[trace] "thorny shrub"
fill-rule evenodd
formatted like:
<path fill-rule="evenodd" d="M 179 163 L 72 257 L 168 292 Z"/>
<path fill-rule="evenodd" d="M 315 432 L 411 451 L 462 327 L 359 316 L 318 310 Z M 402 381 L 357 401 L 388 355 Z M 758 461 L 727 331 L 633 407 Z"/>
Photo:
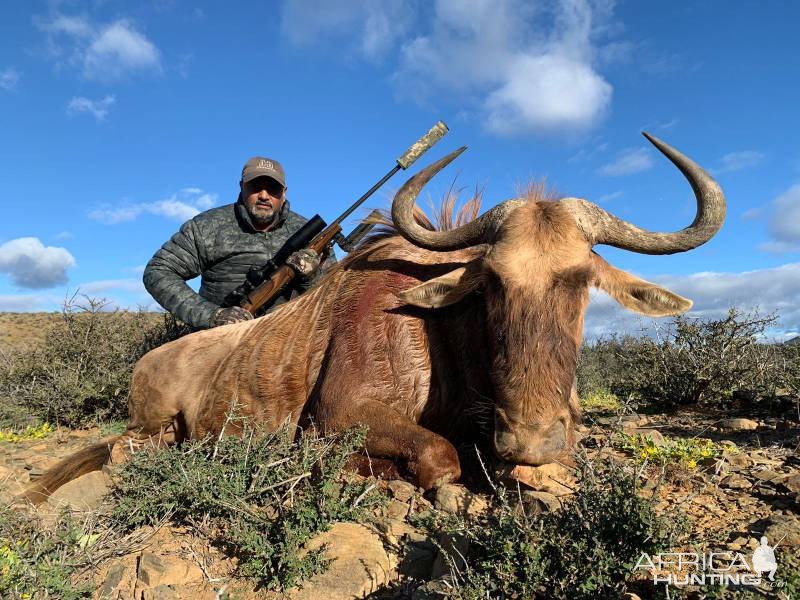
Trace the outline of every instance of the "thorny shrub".
<path fill-rule="evenodd" d="M 593 463 L 580 455 L 581 485 L 575 496 L 556 512 L 533 516 L 514 508 L 511 501 L 518 491 L 496 488 L 496 508 L 479 517 L 467 518 L 456 515 L 430 514 L 422 522 L 430 529 L 465 538 L 470 542 L 467 556 L 448 554 L 455 597 L 467 600 L 490 598 L 593 599 L 621 597 L 634 573 L 634 568 L 642 552 L 653 554 L 673 548 L 686 530 L 686 520 L 681 516 L 658 516 L 654 499 L 640 496 L 640 474 L 613 462 Z"/>
<path fill-rule="evenodd" d="M 54 525 L 45 527 L 36 519 L 4 507 L 0 507 L 0 599 L 24 599 L 57 598 L 63 600 L 75 600 L 92 597 L 93 586 L 72 583 L 72 575 L 81 567 L 87 564 L 86 549 L 93 539 L 80 524 L 63 514 Z"/>
<path fill-rule="evenodd" d="M 800 385 L 800 351 L 784 345 L 764 343 L 765 331 L 779 319 L 777 314 L 762 315 L 756 310 L 748 312 L 732 307 L 725 318 L 707 320 L 683 316 L 677 317 L 663 325 L 655 325 L 655 336 L 611 338 L 586 346 L 582 352 L 578 375 L 578 388 L 583 393 L 597 389 L 605 389 L 625 398 L 643 399 L 683 405 L 729 399 L 736 392 L 756 397 L 772 397 L 781 392 L 797 392 Z"/>
<path fill-rule="evenodd" d="M 238 559 L 238 575 L 255 578 L 260 586 L 272 589 L 285 589 L 326 568 L 321 550 L 304 552 L 303 545 L 336 521 L 363 521 L 384 498 L 369 481 L 342 474 L 350 455 L 363 446 L 365 430 L 351 430 L 336 437 L 320 438 L 308 433 L 294 442 L 287 427 L 273 434 L 263 434 L 245 424 L 243 436 L 227 436 L 188 443 L 155 452 L 137 452 L 116 477 L 117 504 L 113 517 L 122 525 L 131 528 L 168 519 L 173 523 L 192 526 L 212 540 L 214 544 Z"/>
<path fill-rule="evenodd" d="M 65 303 L 60 320 L 46 333 L 44 340 L 31 348 L 21 348 L 0 354 L 0 425 L 19 427 L 36 420 L 72 427 L 76 427 L 127 417 L 127 398 L 132 370 L 137 360 L 148 351 L 187 332 L 187 328 L 168 315 L 159 316 L 141 311 L 106 311 L 106 301 L 89 298 L 79 301 L 74 298 Z"/>

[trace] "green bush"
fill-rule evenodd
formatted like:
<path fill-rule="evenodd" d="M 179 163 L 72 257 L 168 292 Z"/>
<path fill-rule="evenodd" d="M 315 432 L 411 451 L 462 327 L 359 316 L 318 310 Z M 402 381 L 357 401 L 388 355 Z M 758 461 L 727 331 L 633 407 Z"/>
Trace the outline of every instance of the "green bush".
<path fill-rule="evenodd" d="M 611 338 L 586 346 L 582 354 L 578 372 L 579 393 L 604 389 L 624 398 L 651 400 L 680 405 L 729 399 L 737 392 L 751 398 L 773 397 L 784 388 L 797 392 L 800 380 L 800 352 L 792 347 L 765 343 L 765 331 L 779 319 L 776 314 L 762 315 L 756 310 L 747 312 L 732 307 L 725 318 L 717 319 L 703 319 L 681 316 L 656 327 L 654 336 Z"/>
<path fill-rule="evenodd" d="M 30 348 L 14 350 L 0 357 L 0 425 L 20 427 L 36 420 L 72 427 L 76 427 L 113 419 L 127 418 L 127 398 L 132 370 L 137 360 L 146 352 L 185 333 L 188 329 L 168 315 L 163 316 L 145 312 L 105 311 L 104 301 L 87 298 L 81 304 L 73 300 L 65 304 L 60 321 L 46 333 L 44 341 Z"/>
<path fill-rule="evenodd" d="M 470 542 L 465 565 L 460 556 L 449 556 L 456 596 L 463 599 L 497 598 L 588 599 L 621 597 L 643 551 L 652 554 L 672 548 L 687 528 L 683 517 L 672 519 L 656 515 L 654 500 L 642 498 L 637 475 L 610 461 L 598 467 L 581 457 L 581 483 L 579 491 L 560 511 L 538 516 L 528 516 L 522 511 L 513 508 L 509 499 L 517 494 L 498 487 L 496 508 L 474 521 L 455 516 L 433 516 L 429 526 L 466 538 Z"/>
<path fill-rule="evenodd" d="M 593 393 L 602 393 L 611 391 L 614 387 L 614 381 L 620 370 L 620 348 L 627 343 L 635 343 L 636 338 L 618 338 L 613 336 L 608 338 L 596 340 L 581 347 L 577 369 L 577 390 L 581 399 Z"/>
<path fill-rule="evenodd" d="M 48 598 L 57 598 L 61 600 L 77 600 L 91 597 L 95 586 L 85 585 L 74 585 L 71 581 L 73 574 L 81 567 L 86 567 L 87 561 L 85 550 L 91 539 L 81 525 L 63 515 L 54 525 L 43 526 L 37 519 L 29 517 L 5 507 L 0 507 L 0 598 L 6 599 L 33 600 Z"/>
<path fill-rule="evenodd" d="M 238 575 L 254 578 L 262 586 L 273 589 L 285 589 L 324 569 L 322 550 L 304 553 L 303 545 L 335 521 L 363 521 L 384 497 L 373 491 L 375 486 L 360 478 L 343 479 L 343 470 L 350 455 L 363 446 L 364 430 L 351 430 L 335 438 L 317 438 L 309 434 L 294 442 L 286 429 L 266 436 L 247 427 L 241 437 L 224 436 L 219 439 L 193 442 L 153 453 L 139 452 L 122 469 L 116 481 L 118 503 L 112 516 L 118 523 L 129 528 L 156 523 L 166 518 L 175 524 L 194 526 L 230 555 L 238 559 Z"/>

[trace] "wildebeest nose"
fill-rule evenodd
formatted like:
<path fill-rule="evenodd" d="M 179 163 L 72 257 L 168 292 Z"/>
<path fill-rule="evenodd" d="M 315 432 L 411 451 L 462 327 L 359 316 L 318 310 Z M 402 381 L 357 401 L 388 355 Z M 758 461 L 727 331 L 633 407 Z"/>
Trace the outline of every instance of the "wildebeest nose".
<path fill-rule="evenodd" d="M 495 450 L 500 458 L 509 462 L 517 464 L 539 465 L 553 462 L 568 449 L 569 439 L 564 419 L 559 418 L 544 428 L 540 426 L 515 423 L 510 420 L 502 409 L 495 409 L 495 427 L 494 442 Z"/>

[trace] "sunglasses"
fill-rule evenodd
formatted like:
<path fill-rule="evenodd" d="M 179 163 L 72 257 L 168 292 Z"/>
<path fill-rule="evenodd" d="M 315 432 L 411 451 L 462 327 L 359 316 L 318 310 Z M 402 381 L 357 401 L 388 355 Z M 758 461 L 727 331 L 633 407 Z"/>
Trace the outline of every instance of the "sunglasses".
<path fill-rule="evenodd" d="M 277 181 L 269 177 L 260 177 L 244 184 L 248 195 L 259 192 L 263 189 L 271 196 L 276 198 L 280 198 L 285 190 L 284 186 Z"/>

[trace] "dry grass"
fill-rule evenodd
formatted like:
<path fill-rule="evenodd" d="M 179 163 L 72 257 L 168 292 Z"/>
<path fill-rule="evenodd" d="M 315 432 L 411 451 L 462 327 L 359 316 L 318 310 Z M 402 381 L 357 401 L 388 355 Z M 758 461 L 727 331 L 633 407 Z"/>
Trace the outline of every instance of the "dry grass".
<path fill-rule="evenodd" d="M 45 339 L 48 331 L 54 326 L 63 321 L 63 314 L 59 312 L 31 312 L 27 313 L 11 312 L 0 312 L 0 351 L 6 351 L 12 349 L 37 345 Z M 155 325 L 163 320 L 163 313 L 153 312 L 146 313 L 146 318 Z"/>
<path fill-rule="evenodd" d="M 34 344 L 44 339 L 46 332 L 62 317 L 60 312 L 42 312 L 28 313 L 0 312 L 0 349 L 6 350 L 11 348 Z"/>

